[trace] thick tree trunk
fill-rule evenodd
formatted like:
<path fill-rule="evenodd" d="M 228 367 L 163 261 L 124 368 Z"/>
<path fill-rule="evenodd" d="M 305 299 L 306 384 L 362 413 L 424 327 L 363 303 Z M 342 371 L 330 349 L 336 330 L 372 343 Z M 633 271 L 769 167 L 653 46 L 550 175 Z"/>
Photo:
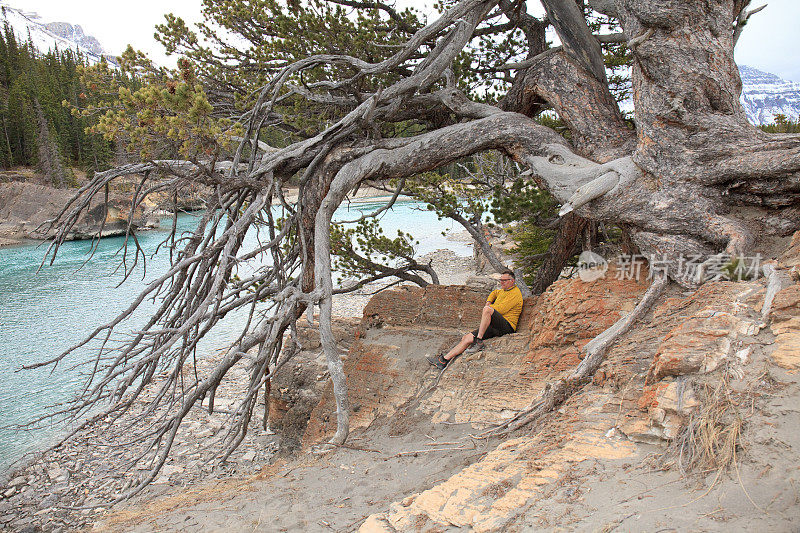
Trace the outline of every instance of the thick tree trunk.
<path fill-rule="evenodd" d="M 644 171 L 659 177 L 665 185 L 689 181 L 706 183 L 718 173 L 714 163 L 756 143 L 762 142 L 769 136 L 748 123 L 739 99 L 742 84 L 733 57 L 733 2 L 709 2 L 696 0 L 676 2 L 646 1 L 620 3 L 620 16 L 627 35 L 636 37 L 652 30 L 652 34 L 633 50 L 633 93 L 639 141 L 634 160 Z"/>
<path fill-rule="evenodd" d="M 503 105 L 527 114 L 536 111 L 542 98 L 548 102 L 570 128 L 575 153 L 553 146 L 546 157 L 518 154 L 532 167 L 540 180 L 563 204 L 562 215 L 574 210 L 587 219 L 612 222 L 626 227 L 639 251 L 667 261 L 675 279 L 687 285 L 695 282 L 679 272 L 680 259 L 698 255 L 707 258 L 719 252 L 742 256 L 751 250 L 756 233 L 788 232 L 800 227 L 800 212 L 781 208 L 800 203 L 800 137 L 768 135 L 748 123 L 739 101 L 741 84 L 733 56 L 734 37 L 733 24 L 742 9 L 742 2 L 669 1 L 647 0 L 634 1 L 592 1 L 593 7 L 619 18 L 629 42 L 634 60 L 632 75 L 637 130 L 635 143 L 604 83 L 595 75 L 596 49 L 569 22 L 554 24 L 566 50 L 539 54 L 517 80 Z M 758 206 L 760 213 L 748 212 L 747 218 L 736 212 L 740 205 Z M 562 9 L 557 2 L 546 2 L 550 11 Z M 573 180 L 559 177 L 573 174 Z"/>
<path fill-rule="evenodd" d="M 535 294 L 541 294 L 558 278 L 567 261 L 574 256 L 577 239 L 588 225 L 588 221 L 571 212 L 562 218 L 556 236 L 547 251 L 546 257 L 537 270 L 535 281 L 530 290 Z"/>
<path fill-rule="evenodd" d="M 625 123 L 617 105 L 606 84 L 599 80 L 563 51 L 542 53 L 517 81 L 504 102 L 504 108 L 532 116 L 539 111 L 541 99 L 546 100 L 570 129 L 573 145 L 581 155 L 599 162 L 603 162 L 632 153 L 635 147 L 635 132 Z"/>
<path fill-rule="evenodd" d="M 632 75 L 638 142 L 626 170 L 617 169 L 583 187 L 569 203 L 583 217 L 626 224 L 641 251 L 674 260 L 697 254 L 707 257 L 723 251 L 733 255 L 749 253 L 756 233 L 788 232 L 800 227 L 798 214 L 776 208 L 800 202 L 800 136 L 771 136 L 748 124 L 739 100 L 741 82 L 733 57 L 733 23 L 741 8 L 737 2 L 673 1 L 642 0 L 635 2 L 603 2 L 606 11 L 618 15 L 628 38 L 640 41 L 632 49 L 634 60 Z M 757 206 L 762 212 L 755 216 L 736 211 L 743 205 Z"/>

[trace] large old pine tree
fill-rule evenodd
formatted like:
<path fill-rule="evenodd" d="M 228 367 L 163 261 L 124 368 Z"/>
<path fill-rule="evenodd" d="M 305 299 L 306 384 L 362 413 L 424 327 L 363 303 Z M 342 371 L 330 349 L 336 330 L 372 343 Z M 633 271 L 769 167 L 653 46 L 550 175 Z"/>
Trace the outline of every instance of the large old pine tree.
<path fill-rule="evenodd" d="M 97 424 L 126 412 L 146 387 L 157 387 L 152 402 L 169 407 L 169 413 L 137 436 L 150 442 L 155 468 L 128 496 L 152 480 L 165 460 L 182 419 L 199 401 L 211 404 L 219 380 L 251 350 L 257 348 L 256 358 L 247 361 L 249 380 L 230 426 L 224 450 L 233 450 L 243 437 L 262 391 L 274 371 L 299 350 L 294 322 L 308 309 L 319 309 L 319 326 L 337 400 L 338 428 L 331 442 L 342 443 L 348 435 L 348 407 L 345 377 L 331 330 L 331 216 L 346 196 L 366 180 L 403 179 L 487 150 L 499 150 L 527 169 L 531 180 L 557 198 L 563 215 L 621 226 L 639 251 L 676 262 L 680 256 L 748 255 L 757 235 L 791 232 L 800 226 L 800 136 L 765 133 L 748 123 L 739 101 L 741 83 L 733 55 L 735 41 L 749 14 L 746 0 L 541 0 L 547 14 L 543 21 L 528 14 L 525 0 L 465 0 L 450 3 L 438 19 L 424 26 L 412 15 L 380 2 L 343 0 L 316 1 L 309 6 L 263 0 L 246 4 L 205 2 L 207 46 L 174 16 L 162 30 L 164 43 L 190 58 L 212 104 L 207 112 L 196 105 L 196 117 L 226 117 L 242 126 L 231 158 L 222 157 L 213 139 L 197 143 L 201 150 L 184 162 L 149 161 L 97 175 L 60 219 L 63 237 L 90 196 L 101 193 L 109 181 L 127 172 L 144 174 L 136 202 L 152 189 L 175 188 L 197 181 L 214 189 L 210 205 L 192 238 L 169 242 L 176 248 L 172 268 L 155 281 L 117 320 L 98 328 L 87 342 L 107 339 L 139 303 L 156 295 L 159 306 L 146 326 L 120 348 L 98 347 L 98 365 L 86 390 L 62 415 L 91 414 Z M 252 310 L 239 338 L 221 362 L 209 374 L 180 373 L 191 362 L 198 341 L 225 315 L 241 306 Z M 630 51 L 634 126 L 624 118 L 610 91 L 600 45 L 622 43 Z M 565 137 L 533 120 L 542 109 L 552 109 L 569 128 Z M 485 86 L 505 88 L 501 97 L 477 100 L 467 88 L 483 78 L 493 80 Z M 592 34 L 587 16 L 606 16 L 622 30 L 600 36 Z M 287 203 L 280 188 L 291 179 L 300 184 L 299 202 Z M 262 236 L 259 249 L 242 249 L 243 235 L 258 226 Z M 208 29 L 215 23 L 240 37 L 228 42 Z M 562 44 L 548 50 L 544 31 L 552 25 Z M 150 171 L 166 172 L 172 179 L 149 184 Z M 371 33 L 347 40 L 357 24 L 371 27 Z M 596 359 L 588 356 L 575 376 L 586 376 Z M 606 338 L 586 348 L 600 357 Z M 547 397 L 533 407 L 548 408 L 557 400 Z M 155 375 L 167 369 L 168 380 L 152 383 Z M 283 221 L 268 206 L 281 204 Z M 672 268 L 673 281 L 689 284 Z M 244 77 L 256 92 L 242 91 Z M 261 266 L 247 270 L 241 267 L 254 260 Z M 171 393 L 182 378 L 179 399 Z M 137 127 L 143 131 L 149 123 L 140 117 Z M 269 311 L 255 313 L 256 302 Z"/>

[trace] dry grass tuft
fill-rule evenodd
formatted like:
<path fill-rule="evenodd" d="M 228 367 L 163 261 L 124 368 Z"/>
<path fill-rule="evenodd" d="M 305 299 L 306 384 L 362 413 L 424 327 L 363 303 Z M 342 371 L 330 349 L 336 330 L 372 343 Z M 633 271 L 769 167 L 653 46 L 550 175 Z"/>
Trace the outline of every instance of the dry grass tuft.
<path fill-rule="evenodd" d="M 180 509 L 187 509 L 204 503 L 217 502 L 226 496 L 231 499 L 236 495 L 246 490 L 255 490 L 250 482 L 258 478 L 256 476 L 248 480 L 232 479 L 218 481 L 198 489 L 189 490 L 171 495 L 165 495 L 151 500 L 142 504 L 123 509 L 114 510 L 103 518 L 101 522 L 105 531 L 126 531 L 141 523 L 147 523 L 151 520 Z"/>
<path fill-rule="evenodd" d="M 488 497 L 494 499 L 499 499 L 505 496 L 515 485 L 515 484 L 511 479 L 506 479 L 499 482 L 493 483 L 484 488 L 480 496 Z"/>
<path fill-rule="evenodd" d="M 733 392 L 728 379 L 733 374 L 726 368 L 716 385 L 704 384 L 701 394 L 701 406 L 691 417 L 683 434 L 676 440 L 677 464 L 682 474 L 693 473 L 702 475 L 714 472 L 714 478 L 707 490 L 690 504 L 708 495 L 724 472 L 730 467 L 734 469 L 742 491 L 756 509 L 766 513 L 750 496 L 739 472 L 737 453 L 743 446 L 742 435 L 744 427 L 744 417 L 740 405 L 753 409 L 754 399 L 752 387 L 756 384 L 762 384 L 771 377 L 767 371 L 756 378 L 746 392 Z M 732 398 L 732 391 L 736 398 Z"/>
<path fill-rule="evenodd" d="M 726 372 L 715 387 L 708 384 L 703 385 L 700 408 L 692 414 L 682 435 L 676 440 L 677 450 L 677 463 L 682 473 L 699 472 L 723 472 L 736 463 L 737 448 L 741 448 L 742 444 L 743 417 L 736 403 L 731 397 L 731 392 Z"/>

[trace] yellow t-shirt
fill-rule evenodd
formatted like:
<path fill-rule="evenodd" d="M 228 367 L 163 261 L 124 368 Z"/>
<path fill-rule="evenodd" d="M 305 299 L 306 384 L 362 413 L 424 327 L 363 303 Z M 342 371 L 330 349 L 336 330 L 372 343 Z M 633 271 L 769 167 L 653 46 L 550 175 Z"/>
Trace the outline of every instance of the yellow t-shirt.
<path fill-rule="evenodd" d="M 516 332 L 518 320 L 522 310 L 523 304 L 523 299 L 519 288 L 515 285 L 510 289 L 506 290 L 502 289 L 496 289 L 491 292 L 487 299 L 487 303 L 489 303 L 493 309 L 497 310 L 509 323 Z"/>

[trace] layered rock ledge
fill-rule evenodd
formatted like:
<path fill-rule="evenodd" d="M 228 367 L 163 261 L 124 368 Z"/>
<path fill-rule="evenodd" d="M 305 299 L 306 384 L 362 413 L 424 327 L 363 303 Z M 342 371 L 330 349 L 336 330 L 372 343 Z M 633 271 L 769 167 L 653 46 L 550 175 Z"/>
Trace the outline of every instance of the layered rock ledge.
<path fill-rule="evenodd" d="M 381 531 L 513 531 L 560 528 L 584 530 L 761 528 L 790 529 L 800 520 L 794 488 L 800 480 L 793 458 L 800 447 L 797 374 L 780 356 L 781 345 L 797 346 L 792 339 L 800 298 L 796 284 L 784 288 L 776 297 L 774 325 L 765 328 L 760 315 L 766 281 L 708 283 L 696 292 L 672 289 L 638 326 L 614 345 L 594 379 L 538 424 L 503 439 L 480 439 L 478 433 L 525 407 L 548 382 L 561 378 L 581 359 L 581 345 L 633 308 L 648 282 L 618 279 L 613 268 L 606 278 L 588 283 L 575 279 L 558 281 L 539 298 L 528 301 L 517 334 L 488 341 L 485 352 L 459 357 L 441 375 L 426 364 L 422 356 L 444 349 L 474 324 L 485 293 L 466 286 L 407 288 L 379 293 L 368 304 L 346 356 L 354 428 L 347 446 L 319 457 L 312 446 L 330 436 L 335 418 L 331 391 L 324 380 L 305 390 L 308 396 L 294 401 L 278 389 L 271 400 L 273 424 L 291 424 L 301 448 L 299 455 L 212 496 L 202 487 L 188 500 L 180 493 L 153 506 L 137 502 L 99 524 L 100 529 L 146 531 L 183 528 L 275 531 L 299 529 Z M 684 475 L 687 427 L 700 439 L 700 426 L 706 422 L 721 431 L 738 419 L 737 469 Z M 729 417 L 710 421 L 713 408 Z M 231 511 L 221 515 L 216 508 L 222 500 Z"/>
<path fill-rule="evenodd" d="M 359 320 L 339 322 L 337 337 L 345 358 L 352 408 L 351 435 L 346 445 L 319 456 L 313 447 L 333 434 L 334 405 L 312 326 L 303 329 L 305 352 L 276 377 L 270 400 L 270 429 L 280 430 L 293 455 L 274 454 L 279 443 L 254 420 L 251 434 L 226 471 L 214 470 L 196 441 L 188 440 L 186 455 L 197 470 L 188 469 L 181 453 L 155 486 L 104 516 L 82 515 L 98 531 L 282 531 L 287 530 L 394 531 L 660 530 L 793 530 L 800 521 L 796 488 L 800 483 L 796 460 L 800 444 L 800 342 L 800 284 L 786 282 L 776 296 L 769 321 L 761 317 L 767 281 L 711 282 L 693 292 L 671 287 L 642 321 L 614 344 L 594 378 L 541 421 L 504 438 L 482 438 L 480 433 L 526 407 L 546 385 L 565 376 L 580 360 L 584 344 L 632 309 L 647 287 L 646 271 L 638 281 L 611 269 L 605 278 L 586 283 L 577 278 L 557 281 L 542 295 L 527 302 L 517 333 L 488 341 L 486 351 L 457 358 L 442 374 L 428 365 L 423 356 L 448 348 L 463 332 L 474 328 L 486 291 L 467 286 L 406 287 L 374 295 Z M 19 528 L 35 524 L 52 531 L 80 522 L 35 491 L 16 490 L 2 503 L 6 527 Z M 98 498 L 124 485 L 124 475 L 103 488 L 87 482 L 86 469 L 92 462 L 68 466 L 84 448 L 73 448 L 52 464 L 36 465 L 50 479 L 50 490 Z M 219 421 L 203 415 L 194 421 L 189 433 L 219 432 Z M 791 269 L 784 254 L 776 264 L 785 282 Z M 221 398 L 235 399 L 235 378 Z M 700 449 L 708 442 L 713 453 L 704 457 Z"/>
<path fill-rule="evenodd" d="M 57 189 L 44 185 L 19 181 L 0 183 L 0 239 L 4 239 L 8 245 L 24 239 L 49 239 L 56 233 L 53 229 L 48 227 L 48 222 L 56 217 L 77 191 L 70 189 Z M 118 193 L 112 193 L 107 204 L 102 197 L 95 199 L 88 211 L 84 213 L 69 237 L 74 240 L 93 238 L 102 227 L 101 237 L 123 235 L 127 232 L 130 211 L 130 199 L 125 195 Z M 139 207 L 133 215 L 132 224 L 135 229 L 145 229 L 154 227 L 159 220 L 150 212 L 146 212 L 144 207 Z"/>

